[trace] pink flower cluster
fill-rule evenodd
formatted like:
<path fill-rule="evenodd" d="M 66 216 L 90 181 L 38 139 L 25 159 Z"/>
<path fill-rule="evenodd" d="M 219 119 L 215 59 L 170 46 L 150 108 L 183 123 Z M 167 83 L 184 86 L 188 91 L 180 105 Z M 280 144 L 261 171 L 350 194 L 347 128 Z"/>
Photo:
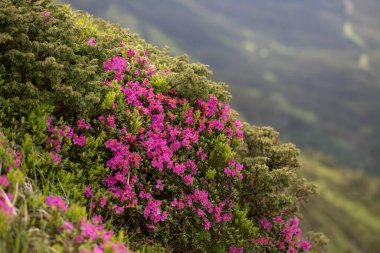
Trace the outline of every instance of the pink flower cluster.
<path fill-rule="evenodd" d="M 64 232 L 74 238 L 74 246 L 80 246 L 79 253 L 99 253 L 108 252 L 121 253 L 125 253 L 129 252 L 123 243 L 116 242 L 112 242 L 113 232 L 105 229 L 103 224 L 101 224 L 101 217 L 95 215 L 90 223 L 87 219 L 82 219 L 78 224 L 74 224 L 67 220 L 64 221 L 61 228 Z M 63 202 L 65 206 L 67 204 Z M 85 244 L 85 247 L 81 246 Z"/>
<path fill-rule="evenodd" d="M 186 207 L 192 210 L 198 217 L 203 219 L 203 226 L 205 230 L 209 230 L 212 226 L 209 219 L 209 218 L 215 221 L 217 223 L 230 221 L 232 218 L 232 213 L 224 211 L 223 208 L 230 210 L 233 206 L 232 202 L 228 199 L 227 199 L 216 204 L 212 203 L 209 198 L 209 194 L 207 191 L 203 191 L 196 188 L 193 194 L 189 194 L 179 199 L 175 198 L 170 204 L 170 205 L 178 210 L 182 210 Z M 207 216 L 210 216 L 208 219 Z"/>
<path fill-rule="evenodd" d="M 108 252 L 121 253 L 125 253 L 129 252 L 123 243 L 119 243 L 111 241 L 113 235 L 112 231 L 105 230 L 103 225 L 94 217 L 92 222 L 87 221 L 86 219 L 82 219 L 78 230 L 75 229 L 73 224 L 69 221 L 65 221 L 62 227 L 63 230 L 75 236 L 75 245 L 86 245 L 85 249 L 82 246 L 79 252 L 82 253 L 99 253 Z"/>
<path fill-rule="evenodd" d="M 232 157 L 225 169 L 217 168 L 220 182 L 205 181 L 205 174 L 208 168 L 207 159 L 213 148 L 212 141 L 223 134 L 231 144 L 234 139 L 239 140 L 243 139 L 242 125 L 231 113 L 229 106 L 221 103 L 212 95 L 209 100 L 199 99 L 193 103 L 178 97 L 173 89 L 165 93 L 156 92 L 150 83 L 151 77 L 157 74 L 169 75 L 170 71 L 160 72 L 149 59 L 147 51 L 143 51 L 129 49 L 126 53 L 126 58 L 119 56 L 112 57 L 103 64 L 105 71 L 109 72 L 113 79 L 105 81 L 106 85 L 112 82 L 118 82 L 120 91 L 124 94 L 125 102 L 118 104 L 114 103 L 107 113 L 99 116 L 97 120 L 92 121 L 93 127 L 83 119 L 78 120 L 75 128 L 68 125 L 53 126 L 53 118 L 48 118 L 48 130 L 52 136 L 47 140 L 54 162 L 59 165 L 61 158 L 60 153 L 63 142 L 71 140 L 76 147 L 85 149 L 91 129 L 102 129 L 109 132 L 110 138 L 103 143 L 110 156 L 106 164 L 111 174 L 98 180 L 104 184 L 105 189 L 98 193 L 88 185 L 84 193 L 87 198 L 91 199 L 91 207 L 98 213 L 113 211 L 118 216 L 130 209 L 142 205 L 141 215 L 146 219 L 148 228 L 155 229 L 158 224 L 167 220 L 171 213 L 175 214 L 179 210 L 189 210 L 199 220 L 205 230 L 209 230 L 214 224 L 231 220 L 234 200 L 232 192 L 235 183 L 243 178 L 243 166 Z M 133 111 L 142 122 L 138 129 L 133 129 L 129 120 L 122 117 Z M 225 186 L 216 192 L 210 192 L 211 185 L 221 183 Z"/>
<path fill-rule="evenodd" d="M 310 250 L 311 246 L 310 242 L 302 238 L 302 230 L 298 227 L 299 223 L 299 219 L 297 217 L 291 218 L 286 221 L 283 220 L 280 216 L 276 216 L 271 223 L 266 217 L 261 218 L 260 221 L 262 227 L 266 232 L 268 236 L 261 237 L 255 240 L 254 239 L 254 243 L 261 246 L 265 249 L 267 247 L 276 247 L 279 251 L 289 253 L 307 252 Z"/>
<path fill-rule="evenodd" d="M 44 19 L 45 21 L 49 21 L 55 19 L 50 15 L 52 14 L 48 11 L 44 11 L 40 13 Z"/>
<path fill-rule="evenodd" d="M 91 125 L 92 124 L 86 123 L 85 119 L 82 118 L 77 121 L 77 126 L 78 130 L 85 129 L 87 130 L 90 129 Z"/>
<path fill-rule="evenodd" d="M 87 41 L 87 43 L 91 46 L 96 46 L 96 43 L 94 38 L 92 37 L 90 37 Z"/>
<path fill-rule="evenodd" d="M 86 146 L 86 142 L 87 140 L 85 134 L 79 134 L 75 133 L 73 128 L 69 125 L 53 126 L 53 118 L 48 117 L 48 131 L 53 135 L 47 139 L 46 144 L 50 147 L 52 160 L 53 160 L 55 164 L 59 164 L 61 161 L 61 157 L 58 153 L 61 151 L 62 145 L 65 140 L 71 140 L 76 145 L 80 147 Z M 91 126 L 88 122 L 87 124 L 84 119 L 79 119 L 77 122 L 77 131 L 89 130 Z"/>
<path fill-rule="evenodd" d="M 205 169 L 203 165 L 208 156 L 207 151 L 211 149 L 204 139 L 211 139 L 223 133 L 230 140 L 235 139 L 239 140 L 243 138 L 241 123 L 233 118 L 228 105 L 219 103 L 216 97 L 211 96 L 207 102 L 199 98 L 193 106 L 186 99 L 178 98 L 172 89 L 168 94 L 156 93 L 150 82 L 150 77 L 159 73 L 154 64 L 149 60 L 147 51 L 142 51 L 129 49 L 126 54 L 126 58 L 119 56 L 112 57 L 103 64 L 104 70 L 113 73 L 113 79 L 104 83 L 108 84 L 114 81 L 119 82 L 121 91 L 125 97 L 125 105 L 114 105 L 111 110 L 137 111 L 143 123 L 136 133 L 128 132 L 128 122 L 112 114 L 99 116 L 99 122 L 102 126 L 114 129 L 120 135 L 105 142 L 105 147 L 113 154 L 106 164 L 112 173 L 103 180 L 108 192 L 107 201 L 102 196 L 102 202 L 98 201 L 97 206 L 102 210 L 106 205 L 118 214 L 137 205 L 143 205 L 143 216 L 148 222 L 148 226 L 154 229 L 158 223 L 166 220 L 172 207 L 179 210 L 188 208 L 203 220 L 204 229 L 210 229 L 213 222 L 226 222 L 232 219 L 232 200 L 228 195 L 228 190 L 224 192 L 224 201 L 214 202 L 206 189 L 202 190 L 197 185 L 203 180 Z M 241 180 L 243 166 L 232 159 L 225 172 L 221 172 L 226 182 L 234 178 Z M 174 184 L 184 190 L 177 192 L 168 192 L 166 185 Z M 146 182 L 146 172 L 154 176 Z M 163 196 L 172 196 L 172 199 L 161 200 Z M 82 144 L 74 136 L 74 144 Z M 165 75 L 171 73 L 167 71 Z"/>
<path fill-rule="evenodd" d="M 243 247 L 241 247 L 239 248 L 234 245 L 231 245 L 229 252 L 230 253 L 243 253 L 244 251 Z"/>
<path fill-rule="evenodd" d="M 68 207 L 64 200 L 60 197 L 59 196 L 55 196 L 49 195 L 51 196 L 47 196 L 45 201 L 46 205 L 50 207 L 51 208 L 56 208 L 61 211 L 66 212 Z"/>
<path fill-rule="evenodd" d="M 235 163 L 237 162 L 233 159 L 232 158 L 229 162 L 229 166 L 224 169 L 224 171 L 227 177 L 235 177 L 240 179 L 241 181 L 243 178 L 243 173 L 242 175 L 243 165 L 240 163 Z"/>

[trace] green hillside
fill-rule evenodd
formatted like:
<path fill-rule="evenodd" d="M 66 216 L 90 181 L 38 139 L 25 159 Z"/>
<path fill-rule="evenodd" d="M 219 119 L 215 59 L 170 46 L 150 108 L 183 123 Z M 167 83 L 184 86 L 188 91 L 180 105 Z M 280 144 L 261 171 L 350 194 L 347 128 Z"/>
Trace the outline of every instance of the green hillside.
<path fill-rule="evenodd" d="M 315 184 L 318 188 L 319 195 L 311 200 L 303 210 L 304 218 L 304 228 L 309 229 L 317 229 L 324 232 L 330 240 L 329 248 L 331 252 L 376 252 L 380 251 L 380 244 L 379 240 L 380 228 L 380 205 L 379 201 L 380 195 L 380 179 L 370 179 L 362 173 L 352 171 L 345 169 L 340 169 L 335 165 L 321 156 L 308 154 L 301 157 L 300 161 L 302 165 L 302 174 Z"/>

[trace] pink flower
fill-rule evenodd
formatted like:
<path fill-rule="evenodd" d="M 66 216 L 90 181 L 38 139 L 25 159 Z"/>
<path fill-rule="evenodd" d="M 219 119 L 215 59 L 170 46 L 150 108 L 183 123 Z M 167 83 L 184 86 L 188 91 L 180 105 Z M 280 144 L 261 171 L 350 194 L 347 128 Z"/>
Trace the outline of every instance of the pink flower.
<path fill-rule="evenodd" d="M 120 214 L 124 212 L 124 207 L 116 206 L 114 208 L 116 214 Z"/>
<path fill-rule="evenodd" d="M 265 237 L 261 237 L 255 240 L 254 241 L 255 244 L 264 245 L 262 246 L 270 245 L 271 243 L 271 238 Z"/>
<path fill-rule="evenodd" d="M 115 119 L 114 115 L 111 115 L 107 117 L 107 122 L 110 128 L 112 128 L 116 127 L 115 120 Z"/>
<path fill-rule="evenodd" d="M 224 222 L 228 222 L 228 221 L 232 220 L 233 216 L 231 213 L 225 213 L 227 214 L 223 214 L 223 220 Z"/>
<path fill-rule="evenodd" d="M 208 102 L 206 102 L 206 116 L 209 117 L 210 117 L 216 113 L 218 108 L 217 109 L 218 103 L 218 101 L 216 97 L 214 96 L 210 96 L 210 98 Z"/>
<path fill-rule="evenodd" d="M 274 221 L 279 224 L 283 224 L 284 222 L 284 220 L 279 216 L 275 216 Z"/>
<path fill-rule="evenodd" d="M 205 230 L 210 230 L 211 226 L 211 225 L 210 221 L 206 218 L 205 220 L 204 218 L 204 222 L 203 226 Z"/>
<path fill-rule="evenodd" d="M 22 157 L 22 153 L 17 151 L 16 152 L 16 156 L 14 160 L 14 163 L 13 163 L 16 168 L 17 168 L 21 165 Z"/>
<path fill-rule="evenodd" d="M 225 169 L 224 167 L 224 171 L 227 177 L 231 177 L 232 175 L 232 170 L 230 168 L 226 167 Z"/>
<path fill-rule="evenodd" d="M 164 221 L 167 219 L 168 215 L 168 214 L 166 211 L 162 212 L 161 211 L 159 207 L 162 205 L 162 202 L 158 200 L 151 199 L 150 201 L 149 199 L 147 206 L 145 207 L 143 212 L 145 220 L 146 219 L 150 219 L 153 223 L 154 224 L 158 223 L 160 221 Z"/>
<path fill-rule="evenodd" d="M 63 211 L 67 211 L 67 205 L 64 200 L 60 197 L 59 196 L 55 196 L 49 195 L 51 196 L 47 196 L 45 201 L 46 205 L 52 208 L 55 207 Z"/>
<path fill-rule="evenodd" d="M 96 46 L 96 43 L 93 37 L 90 37 L 87 41 L 88 44 L 92 46 Z"/>
<path fill-rule="evenodd" d="M 9 185 L 9 180 L 8 182 L 7 177 L 6 175 L 2 175 L 1 177 L 0 175 L 0 186 L 4 186 L 2 187 L 7 188 Z"/>
<path fill-rule="evenodd" d="M 183 174 L 185 172 L 186 168 L 186 166 L 185 165 L 176 163 L 177 164 L 175 164 L 173 169 L 174 173 L 179 174 Z"/>
<path fill-rule="evenodd" d="M 82 236 L 80 235 L 76 235 L 75 240 L 75 242 L 79 244 L 83 242 L 84 240 Z M 83 252 L 87 252 L 89 251 L 85 251 Z"/>
<path fill-rule="evenodd" d="M 62 227 L 61 227 L 62 229 L 70 232 L 73 231 L 74 228 L 72 223 L 68 221 L 64 221 Z"/>
<path fill-rule="evenodd" d="M 79 135 L 81 136 L 74 135 L 73 139 L 73 143 L 76 145 L 83 147 L 86 145 L 86 136 L 84 135 Z"/>
<path fill-rule="evenodd" d="M 298 227 L 299 223 L 299 221 L 298 217 L 293 217 L 295 218 L 290 218 L 289 221 L 289 225 L 294 228 Z"/>
<path fill-rule="evenodd" d="M 197 211 L 197 215 L 200 217 L 204 217 L 205 216 L 205 212 L 201 209 L 198 209 Z"/>
<path fill-rule="evenodd" d="M 86 185 L 88 186 L 86 187 L 84 195 L 88 198 L 90 198 L 92 195 L 92 190 L 90 185 Z"/>
<path fill-rule="evenodd" d="M 285 248 L 285 243 L 281 241 L 277 241 L 276 243 L 279 250 L 284 250 Z"/>
<path fill-rule="evenodd" d="M 148 224 L 147 227 L 152 230 L 154 231 L 158 229 L 157 228 L 156 225 L 152 224 Z"/>
<path fill-rule="evenodd" d="M 183 177 L 183 179 L 186 185 L 188 186 L 192 184 L 193 182 L 193 177 L 191 175 L 187 175 Z"/>
<path fill-rule="evenodd" d="M 94 217 L 93 215 L 92 222 L 95 224 L 101 224 L 102 220 L 102 216 L 100 215 L 95 215 Z"/>
<path fill-rule="evenodd" d="M 185 122 L 191 125 L 195 124 L 194 123 L 194 121 L 193 108 L 189 108 L 184 112 L 184 116 L 187 118 L 185 118 Z"/>
<path fill-rule="evenodd" d="M 184 209 L 185 205 L 181 200 L 179 203 L 178 201 L 177 208 L 180 210 Z"/>
<path fill-rule="evenodd" d="M 51 20 L 52 19 L 51 14 L 49 11 L 44 11 L 42 12 L 41 13 L 41 14 L 43 17 L 45 21 Z"/>
<path fill-rule="evenodd" d="M 204 154 L 202 148 L 199 148 L 199 149 L 196 154 L 197 156 L 201 158 L 201 161 L 205 161 L 205 160 L 207 156 L 207 155 L 205 152 Z"/>
<path fill-rule="evenodd" d="M 175 198 L 172 202 L 171 200 L 170 206 L 175 207 L 177 206 L 178 200 Z"/>
<path fill-rule="evenodd" d="M 93 250 L 92 253 L 103 253 L 104 252 L 102 248 L 98 245 L 96 245 Z"/>
<path fill-rule="evenodd" d="M 51 152 L 52 158 L 55 164 L 59 164 L 61 161 L 61 157 L 55 152 L 53 151 Z"/>
<path fill-rule="evenodd" d="M 86 221 L 86 219 L 82 219 L 80 223 L 81 223 L 81 234 L 84 238 L 88 238 L 92 240 L 96 239 L 98 237 L 97 230 L 96 226 Z"/>
<path fill-rule="evenodd" d="M 238 249 L 235 245 L 231 245 L 229 252 L 230 253 L 243 253 L 243 247 L 239 248 Z"/>
<path fill-rule="evenodd" d="M 100 115 L 98 118 L 98 119 L 100 122 L 104 122 L 105 120 L 105 119 L 104 115 Z"/>
<path fill-rule="evenodd" d="M 261 226 L 262 224 L 263 229 L 268 230 L 270 230 L 272 227 L 271 221 L 270 223 L 267 218 L 263 217 L 260 219 Z"/>
<path fill-rule="evenodd" d="M 91 126 L 90 124 L 85 122 L 85 119 L 81 118 L 83 119 L 79 119 L 77 122 L 77 128 L 80 129 L 86 129 L 88 130 Z"/>
<path fill-rule="evenodd" d="M 210 120 L 209 123 L 209 127 L 212 128 L 219 130 L 223 130 L 224 125 L 222 121 L 215 119 L 214 120 Z"/>
<path fill-rule="evenodd" d="M 107 201 L 107 200 L 103 195 L 100 199 L 100 206 L 103 207 L 106 205 Z"/>
<path fill-rule="evenodd" d="M 7 193 L 5 198 L 0 196 L 0 210 L 4 213 L 8 215 L 14 215 L 15 213 L 15 211 L 11 203 L 10 204 L 11 198 L 11 197 L 10 193 Z M 9 199 L 6 199 L 7 198 Z"/>
<path fill-rule="evenodd" d="M 302 239 L 301 239 L 300 243 L 300 247 L 306 252 L 308 252 L 310 250 L 311 246 L 310 242 L 306 240 Z"/>
<path fill-rule="evenodd" d="M 161 181 L 161 180 L 157 180 L 157 182 L 155 188 L 160 190 L 161 192 L 164 188 L 164 186 Z"/>

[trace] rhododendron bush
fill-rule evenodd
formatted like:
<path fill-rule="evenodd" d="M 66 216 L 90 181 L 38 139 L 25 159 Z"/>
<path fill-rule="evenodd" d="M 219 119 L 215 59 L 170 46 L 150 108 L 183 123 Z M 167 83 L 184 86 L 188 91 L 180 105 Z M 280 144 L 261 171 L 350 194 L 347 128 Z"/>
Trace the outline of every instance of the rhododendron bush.
<path fill-rule="evenodd" d="M 130 227 L 134 224 L 144 231 L 154 232 L 161 227 L 174 231 L 181 229 L 211 230 L 223 228 L 223 223 L 230 222 L 233 216 L 233 209 L 237 195 L 237 183 L 243 179 L 243 165 L 236 161 L 236 154 L 233 150 L 243 138 L 242 125 L 231 112 L 227 104 L 220 103 L 216 97 L 211 96 L 207 101 L 200 99 L 192 103 L 185 98 L 179 98 L 173 88 L 162 92 L 157 91 L 156 76 L 161 75 L 161 84 L 170 71 L 159 71 L 149 59 L 147 51 L 127 49 L 124 57 L 116 56 L 103 63 L 105 69 L 113 79 L 105 80 L 103 85 L 109 86 L 112 99 L 107 102 L 108 107 L 99 117 L 92 119 L 79 119 L 75 126 L 55 123 L 53 118 L 48 117 L 48 130 L 50 134 L 46 144 L 57 167 L 69 168 L 68 162 L 94 148 L 87 140 L 94 139 L 99 140 L 103 134 L 107 136 L 98 148 L 97 153 L 103 153 L 102 162 L 98 166 L 104 166 L 98 175 L 90 177 L 92 171 L 85 171 L 77 180 L 85 185 L 84 195 L 93 211 L 107 217 L 112 216 L 116 224 L 124 224 L 124 220 L 133 218 Z M 62 146 L 72 145 L 71 152 L 61 153 Z"/>
<path fill-rule="evenodd" d="M 299 221 L 297 217 L 291 218 L 285 221 L 279 216 L 273 217 L 273 221 L 269 221 L 267 218 L 263 217 L 259 220 L 262 226 L 264 236 L 254 240 L 254 243 L 261 245 L 264 249 L 268 250 L 277 251 L 285 251 L 290 253 L 303 252 L 308 252 L 310 249 L 310 243 L 301 237 L 302 233 L 301 229 L 298 227 Z M 280 233 L 277 231 L 281 231 Z"/>
<path fill-rule="evenodd" d="M 305 252 L 312 250 L 313 244 L 304 239 L 298 226 L 299 206 L 315 188 L 296 174 L 298 150 L 292 144 L 281 144 L 276 133 L 271 128 L 258 128 L 239 121 L 238 116 L 228 105 L 229 95 L 225 84 L 211 81 L 209 69 L 205 65 L 189 63 L 185 56 L 174 57 L 145 42 L 129 31 L 82 13 L 74 12 L 67 6 L 56 6 L 47 1 L 22 0 L 18 1 L 5 0 L 1 5 L 2 33 L 0 55 L 0 130 L 3 134 L 0 144 L 0 227 L 0 246 L 5 252 L 34 251 L 41 248 L 49 252 L 126 252 L 130 247 L 133 251 L 154 252 Z"/>

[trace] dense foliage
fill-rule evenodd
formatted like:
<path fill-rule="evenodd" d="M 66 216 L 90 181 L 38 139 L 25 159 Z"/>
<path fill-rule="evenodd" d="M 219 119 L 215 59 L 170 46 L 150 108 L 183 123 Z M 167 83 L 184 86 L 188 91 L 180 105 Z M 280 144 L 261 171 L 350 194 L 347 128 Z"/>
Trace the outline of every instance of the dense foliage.
<path fill-rule="evenodd" d="M 20 169 L 23 157 L 21 152 L 13 149 L 11 144 L 1 133 L 0 138 L 0 165 L 2 169 L 2 175 L 0 181 L 0 207 L 1 211 L 0 224 L 1 228 L 0 237 L 0 252 L 7 252 L 99 252 L 100 250 L 116 252 L 127 252 L 124 242 L 120 238 L 116 238 L 111 231 L 107 231 L 101 223 L 101 216 L 94 216 L 91 221 L 87 221 L 87 215 L 85 209 L 75 204 L 68 205 L 61 197 L 51 195 L 45 196 L 34 189 L 29 179 L 23 173 Z"/>
<path fill-rule="evenodd" d="M 209 81 L 211 73 L 205 65 L 188 63 L 187 57 L 172 57 L 152 46 L 125 30 L 82 13 L 74 12 L 67 6 L 53 6 L 50 1 L 6 0 L 1 2 L 0 96 L 1 168 L 0 224 L 4 226 L 0 239 L 0 246 L 10 252 L 34 252 L 42 248 L 48 252 L 126 252 L 128 247 L 134 250 L 181 252 L 305 252 L 318 249 L 305 240 L 298 225 L 298 206 L 315 188 L 296 174 L 298 150 L 291 144 L 280 144 L 277 133 L 269 128 L 259 128 L 242 124 L 228 105 L 229 96 L 225 84 Z"/>

